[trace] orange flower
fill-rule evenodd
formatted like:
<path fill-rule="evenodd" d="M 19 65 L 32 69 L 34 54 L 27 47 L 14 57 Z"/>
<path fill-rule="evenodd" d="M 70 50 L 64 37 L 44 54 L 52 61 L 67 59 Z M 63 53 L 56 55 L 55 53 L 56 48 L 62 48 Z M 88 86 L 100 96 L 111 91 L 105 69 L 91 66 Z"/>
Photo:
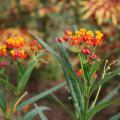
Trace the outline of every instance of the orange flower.
<path fill-rule="evenodd" d="M 94 73 L 93 76 L 93 78 L 97 78 L 97 73 Z"/>
<path fill-rule="evenodd" d="M 99 31 L 96 31 L 94 32 L 90 30 L 84 29 L 86 28 L 82 28 L 78 30 L 74 32 L 73 32 L 69 30 L 67 30 L 65 31 L 65 35 L 62 37 L 58 38 L 58 42 L 67 42 L 75 51 L 80 53 L 80 52 L 85 55 L 88 59 L 88 61 L 92 63 L 92 61 L 93 61 L 98 58 L 96 53 L 95 52 L 96 46 L 100 46 L 102 44 L 103 40 L 103 33 Z"/>
<path fill-rule="evenodd" d="M 0 56 L 6 56 L 7 55 L 7 51 L 6 47 L 8 46 L 4 45 L 0 45 Z"/>
<path fill-rule="evenodd" d="M 30 45 L 31 50 L 34 51 L 41 50 L 43 48 L 42 45 L 39 44 L 37 40 L 33 40 Z"/>
<path fill-rule="evenodd" d="M 71 31 L 67 30 L 65 31 L 65 35 L 62 40 L 62 38 L 60 39 L 59 37 L 58 41 L 60 42 L 64 40 L 65 41 L 69 41 L 70 42 L 72 46 L 78 46 L 78 47 L 82 44 L 84 44 L 86 46 L 90 45 L 95 46 L 97 46 L 101 44 L 103 40 L 102 37 L 103 39 L 103 33 L 99 32 L 101 31 L 96 31 L 95 33 L 89 30 L 87 30 L 84 28 L 83 28 L 79 30 L 74 33 Z"/>
<path fill-rule="evenodd" d="M 66 36 L 72 36 L 72 31 L 66 30 L 65 32 Z"/>
<path fill-rule="evenodd" d="M 78 77 L 82 76 L 83 72 L 82 69 L 79 69 L 77 73 L 76 73 Z"/>
<path fill-rule="evenodd" d="M 19 48 L 24 46 L 25 44 L 24 38 L 22 37 L 16 37 L 12 38 L 8 38 L 10 39 L 6 40 L 6 45 L 7 43 L 8 48 Z"/>
<path fill-rule="evenodd" d="M 39 52 L 38 51 L 42 49 L 42 47 L 38 42 L 37 40 L 33 40 L 30 44 L 28 41 L 24 41 L 26 40 L 22 37 L 11 37 L 9 38 L 5 41 L 1 41 L 0 50 L 0 56 L 8 56 L 13 58 L 14 60 L 19 59 L 26 59 L 30 56 L 32 56 L 32 54 L 36 54 L 35 55 Z"/>

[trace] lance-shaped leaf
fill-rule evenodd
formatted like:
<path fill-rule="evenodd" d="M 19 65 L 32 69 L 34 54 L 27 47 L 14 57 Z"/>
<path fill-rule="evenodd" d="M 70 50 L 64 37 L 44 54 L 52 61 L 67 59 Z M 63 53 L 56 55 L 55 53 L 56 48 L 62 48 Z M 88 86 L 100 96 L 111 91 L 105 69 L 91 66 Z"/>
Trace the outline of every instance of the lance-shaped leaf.
<path fill-rule="evenodd" d="M 79 85 L 83 83 L 82 82 L 79 78 L 79 81 L 78 81 L 74 78 L 75 77 L 70 74 L 69 73 L 65 67 L 63 65 L 63 68 L 64 74 L 68 84 L 68 86 L 70 90 L 74 103 L 75 107 L 78 107 L 75 109 L 81 109 L 79 111 L 81 115 L 83 113 L 84 105 L 83 100 L 84 102 L 84 96 L 81 94 L 84 94 L 84 91 L 81 91 L 80 87 L 82 87 Z M 69 64 L 73 72 L 74 72 L 74 71 L 71 64 L 70 63 L 68 59 L 68 55 L 65 49 L 62 44 L 58 43 L 58 45 L 61 57 Z M 80 81 L 82 83 L 79 84 Z"/>
<path fill-rule="evenodd" d="M 120 97 L 119 99 L 111 100 L 108 101 L 100 104 L 98 104 L 88 112 L 85 118 L 85 120 L 89 120 L 92 119 L 93 116 L 97 113 L 103 109 L 108 107 L 114 104 L 120 104 Z"/>
<path fill-rule="evenodd" d="M 6 100 L 5 95 L 2 90 L 1 92 L 0 90 L 0 107 L 4 114 L 6 111 Z"/>
<path fill-rule="evenodd" d="M 35 96 L 30 98 L 22 103 L 18 106 L 17 107 L 17 111 L 19 111 L 24 108 L 24 106 L 28 105 L 29 104 L 33 103 L 44 98 L 49 95 L 53 92 L 59 89 L 65 85 L 67 83 L 65 82 L 62 83 L 58 85 L 43 92 Z"/>
<path fill-rule="evenodd" d="M 80 86 L 81 91 L 84 91 L 84 87 L 82 83 L 80 81 L 80 79 L 79 79 L 71 68 L 70 64 L 68 63 L 62 58 L 58 55 L 59 54 L 54 51 L 56 50 L 54 50 L 47 44 L 41 39 L 35 35 L 31 32 L 30 32 L 38 41 L 41 45 L 42 43 L 42 47 L 43 46 L 56 58 L 61 64 L 62 65 L 66 68 L 70 75 L 71 74 L 74 78 L 75 80 L 76 78 L 76 82 L 78 80 L 81 87 Z"/>
<path fill-rule="evenodd" d="M 100 86 L 104 85 L 105 83 L 109 81 L 113 78 L 120 73 L 120 68 L 117 68 L 117 69 L 113 71 L 106 75 L 105 76 L 104 78 L 99 81 L 93 86 L 91 90 L 91 94 Z"/>
<path fill-rule="evenodd" d="M 38 112 L 39 118 L 41 118 L 41 120 L 48 120 L 44 113 L 43 114 L 43 110 L 42 112 L 37 105 L 38 104 L 34 104 L 35 107 Z"/>
<path fill-rule="evenodd" d="M 31 61 L 25 70 L 20 79 L 18 83 L 17 89 L 17 93 L 15 94 L 20 94 L 22 92 L 26 85 L 32 72 L 36 65 L 39 59 L 44 55 L 45 55 L 45 52 L 41 52 L 36 56 L 36 60 L 35 58 L 36 61 Z"/>
<path fill-rule="evenodd" d="M 120 85 L 118 86 L 113 90 L 105 97 L 98 103 L 100 104 L 106 102 L 110 100 L 117 94 L 118 94 L 119 88 L 120 90 Z"/>
<path fill-rule="evenodd" d="M 40 106 L 40 107 L 34 109 L 27 113 L 22 119 L 23 120 L 33 120 L 36 115 L 40 113 L 38 112 L 42 112 L 46 110 L 51 110 L 49 108 L 44 106 Z"/>

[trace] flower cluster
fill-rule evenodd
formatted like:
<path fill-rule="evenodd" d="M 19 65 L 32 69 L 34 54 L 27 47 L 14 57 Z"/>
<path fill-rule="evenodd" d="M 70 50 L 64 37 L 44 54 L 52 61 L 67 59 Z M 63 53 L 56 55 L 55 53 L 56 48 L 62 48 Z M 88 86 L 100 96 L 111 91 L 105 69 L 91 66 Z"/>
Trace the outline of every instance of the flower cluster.
<path fill-rule="evenodd" d="M 30 57 L 30 49 L 32 52 L 35 51 L 34 54 L 37 50 L 41 50 L 42 48 L 43 47 L 39 44 L 38 44 L 37 40 L 34 40 L 30 43 L 29 43 L 26 41 L 25 40 L 23 37 L 13 37 L 9 38 L 0 44 L 0 56 L 5 57 L 12 57 L 14 60 L 19 59 L 28 59 L 26 58 Z"/>
<path fill-rule="evenodd" d="M 79 30 L 74 33 L 72 31 L 66 30 L 65 32 L 65 36 L 63 38 L 64 41 L 70 41 L 71 45 L 74 46 L 78 46 L 78 47 L 83 44 L 84 44 L 84 46 L 92 45 L 93 46 L 97 46 L 101 44 L 102 43 L 102 39 L 103 35 L 100 31 L 96 31 L 94 36 L 94 33 L 92 31 L 84 29 L 85 28 L 83 28 Z"/>
<path fill-rule="evenodd" d="M 96 53 L 96 47 L 101 45 L 103 41 L 103 33 L 102 33 L 99 31 L 92 32 L 91 30 L 87 30 L 83 28 L 74 32 L 70 31 L 71 30 L 66 30 L 65 33 L 66 34 L 62 37 L 58 38 L 58 41 L 61 42 L 65 42 L 69 43 L 71 47 L 76 49 L 78 53 L 79 53 L 83 56 L 84 60 L 84 61 L 88 61 L 84 64 L 88 64 L 90 65 L 95 64 L 93 63 L 97 60 L 99 60 L 98 57 L 98 55 Z M 81 76 L 83 73 L 82 69 L 80 69 L 77 73 L 78 76 Z M 96 74 L 95 73 L 93 77 L 96 78 Z"/>
<path fill-rule="evenodd" d="M 38 44 L 38 41 L 37 40 L 33 40 L 30 45 L 31 50 L 35 51 L 36 50 L 41 50 L 42 49 L 42 45 Z"/>
<path fill-rule="evenodd" d="M 6 40 L 7 47 L 10 48 L 19 48 L 24 46 L 25 42 L 23 37 L 13 37 L 15 38 L 10 38 Z"/>
<path fill-rule="evenodd" d="M 97 46 L 101 45 L 103 41 L 103 33 L 99 32 L 101 31 L 96 31 L 95 33 L 89 30 L 87 30 L 83 28 L 73 33 L 72 31 L 68 30 L 65 31 L 65 33 L 64 37 L 60 38 L 58 38 L 59 43 L 60 42 L 65 42 L 63 41 L 70 43 L 70 45 L 77 48 L 79 52 L 81 52 L 86 55 L 89 55 L 89 58 L 95 59 L 97 57 L 95 53 L 94 54 L 94 50 L 96 47 Z"/>
<path fill-rule="evenodd" d="M 98 24 L 101 25 L 102 23 L 106 23 L 106 22 L 111 20 L 113 24 L 113 25 L 118 26 L 120 21 L 120 0 L 90 0 L 88 1 L 81 1 L 80 3 L 82 7 L 81 6 L 81 11 L 85 12 L 84 13 L 83 19 L 89 19 L 91 17 L 95 17 L 93 18 L 97 19 Z"/>
<path fill-rule="evenodd" d="M 6 56 L 7 54 L 7 49 L 6 51 L 7 46 L 5 45 L 0 45 L 0 56 Z"/>

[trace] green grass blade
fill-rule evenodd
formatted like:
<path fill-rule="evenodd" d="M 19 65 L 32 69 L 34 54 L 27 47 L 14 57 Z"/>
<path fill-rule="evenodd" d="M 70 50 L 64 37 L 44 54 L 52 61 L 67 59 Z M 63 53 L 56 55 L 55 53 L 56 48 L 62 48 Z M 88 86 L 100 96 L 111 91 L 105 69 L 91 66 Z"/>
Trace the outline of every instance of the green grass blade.
<path fill-rule="evenodd" d="M 67 83 L 65 82 L 62 83 L 58 85 L 43 92 L 33 97 L 32 97 L 19 105 L 17 108 L 17 111 L 21 111 L 19 110 L 23 109 L 23 107 L 27 105 L 35 102 L 39 100 L 44 98 L 45 97 L 49 95 L 53 92 L 59 89 L 65 85 Z"/>

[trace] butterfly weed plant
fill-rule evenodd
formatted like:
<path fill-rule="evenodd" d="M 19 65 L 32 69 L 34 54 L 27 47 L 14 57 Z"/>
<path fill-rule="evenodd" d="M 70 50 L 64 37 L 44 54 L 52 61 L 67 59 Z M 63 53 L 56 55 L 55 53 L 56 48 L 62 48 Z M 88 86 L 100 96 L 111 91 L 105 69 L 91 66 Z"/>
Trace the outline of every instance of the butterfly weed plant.
<path fill-rule="evenodd" d="M 57 39 L 57 43 L 59 48 L 60 54 L 59 54 L 41 39 L 35 35 L 31 32 L 31 33 L 53 56 L 61 63 L 67 83 L 67 85 L 71 94 L 72 99 L 74 107 L 75 112 L 75 120 L 90 120 L 101 110 L 114 104 L 119 104 L 120 102 L 120 98 L 114 98 L 114 95 L 118 92 L 120 85 L 119 85 L 105 97 L 101 100 L 99 99 L 99 95 L 101 90 L 107 82 L 114 78 L 114 77 L 120 73 L 120 68 L 118 68 L 114 70 L 110 70 L 111 66 L 117 62 L 115 61 L 110 64 L 109 64 L 107 59 L 105 63 L 104 64 L 104 60 L 99 56 L 97 52 L 97 48 L 104 42 L 103 37 L 103 33 L 99 31 L 97 31 L 93 32 L 93 31 L 82 28 L 82 29 L 74 31 L 66 30 L 64 36 Z M 69 57 L 66 50 L 64 46 L 68 46 L 72 51 L 74 51 L 79 59 L 80 68 L 76 73 L 69 61 Z M 119 113 L 118 114 L 111 118 L 111 120 L 117 120 L 120 118 Z M 94 100 L 90 98 L 94 96 Z M 102 67 L 102 73 L 100 69 Z"/>
<path fill-rule="evenodd" d="M 24 92 L 24 88 L 25 89 L 28 82 L 30 76 L 33 70 L 40 62 L 41 61 L 43 61 L 42 56 L 46 55 L 45 54 L 45 51 L 40 44 L 38 44 L 37 40 L 33 40 L 30 42 L 26 41 L 23 37 L 19 36 L 17 37 L 13 37 L 9 38 L 4 41 L 0 41 L 0 107 L 6 120 L 13 120 L 15 115 L 17 114 L 16 109 L 18 105 L 27 94 L 27 92 Z M 24 105 L 23 110 L 27 108 L 29 108 L 25 106 Z M 42 107 L 44 108 L 37 108 L 40 109 L 45 110 L 46 108 Z M 12 96 L 12 99 L 10 99 L 11 97 L 9 96 Z M 32 111 L 35 112 L 35 111 L 36 110 Z M 12 76 L 14 77 L 11 77 Z"/>

